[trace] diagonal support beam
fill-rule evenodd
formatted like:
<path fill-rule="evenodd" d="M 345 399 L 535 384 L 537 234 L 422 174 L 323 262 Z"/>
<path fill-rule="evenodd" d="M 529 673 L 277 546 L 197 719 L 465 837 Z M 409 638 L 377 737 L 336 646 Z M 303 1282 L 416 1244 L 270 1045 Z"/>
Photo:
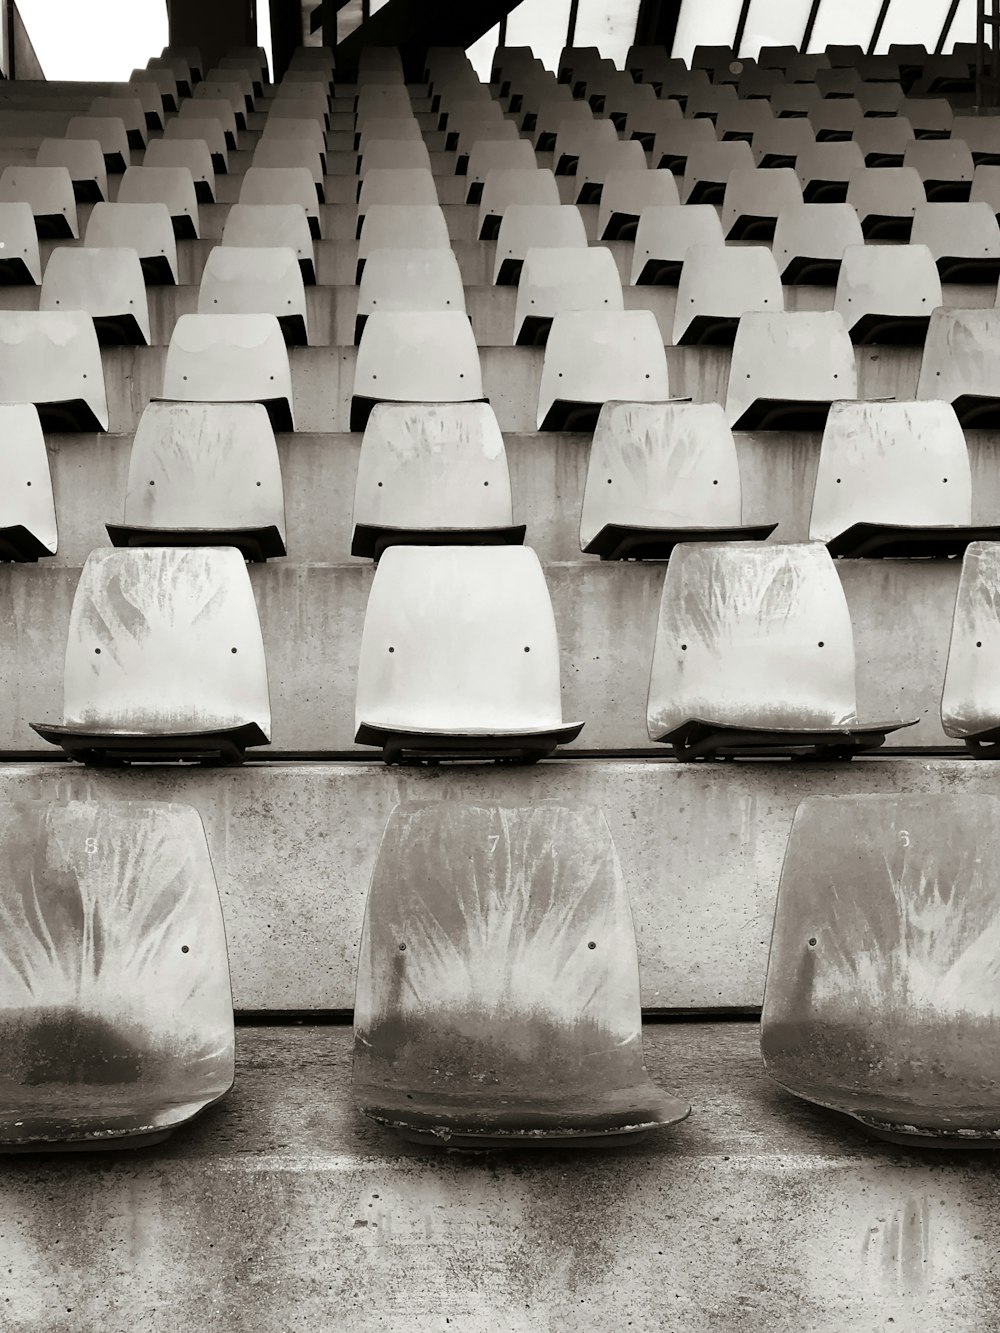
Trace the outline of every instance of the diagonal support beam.
<path fill-rule="evenodd" d="M 391 0 L 340 43 L 336 44 L 336 0 L 327 0 L 323 7 L 325 42 L 336 47 L 338 74 L 349 76 L 356 68 L 361 50 L 366 46 L 395 46 L 400 50 L 407 79 L 415 82 L 422 76 L 427 49 L 432 46 L 447 45 L 467 48 L 504 19 L 518 4 L 520 0 L 479 0 L 473 5 L 464 0 Z"/>

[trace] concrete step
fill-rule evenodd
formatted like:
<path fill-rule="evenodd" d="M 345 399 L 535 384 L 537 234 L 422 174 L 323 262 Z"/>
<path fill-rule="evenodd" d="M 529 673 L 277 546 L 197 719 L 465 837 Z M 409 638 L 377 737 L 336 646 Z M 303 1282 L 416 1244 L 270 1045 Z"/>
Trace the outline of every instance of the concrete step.
<path fill-rule="evenodd" d="M 623 1148 L 455 1155 L 406 1145 L 353 1110 L 348 1027 L 240 1029 L 236 1085 L 225 1100 L 163 1145 L 133 1153 L 13 1158 L 0 1186 L 0 1222 L 7 1238 L 5 1294 L 8 1327 L 78 1333 L 173 1329 L 258 1333 L 347 1328 L 354 1333 L 572 1333 L 631 1328 L 639 1332 L 867 1333 L 934 1329 L 986 1333 L 1000 1317 L 995 1268 L 1000 1163 L 981 1153 L 909 1152 L 875 1143 L 773 1087 L 761 1072 L 754 1024 L 648 1025 L 644 1033 L 650 1073 L 695 1104 L 690 1120 Z"/>

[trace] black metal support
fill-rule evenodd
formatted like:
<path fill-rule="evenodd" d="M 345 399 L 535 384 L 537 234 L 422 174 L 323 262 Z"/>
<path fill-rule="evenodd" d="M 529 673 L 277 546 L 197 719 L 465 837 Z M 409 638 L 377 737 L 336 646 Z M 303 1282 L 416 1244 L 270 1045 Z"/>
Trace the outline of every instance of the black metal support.
<path fill-rule="evenodd" d="M 955 19 L 959 5 L 959 0 L 951 0 L 945 19 L 934 50 L 934 54 L 942 54 Z"/>
<path fill-rule="evenodd" d="M 891 0 L 882 0 L 882 2 L 867 49 L 867 55 L 874 55 L 876 50 L 877 44 L 880 38 L 891 2 Z"/>
<path fill-rule="evenodd" d="M 574 43 L 579 6 L 579 0 L 571 0 L 568 16 L 565 45 L 567 47 L 572 47 Z"/>
<path fill-rule="evenodd" d="M 1000 105 L 1000 0 L 980 0 L 977 19 L 976 97 L 979 108 Z"/>
<path fill-rule="evenodd" d="M 749 12 L 751 0 L 742 0 L 742 4 L 735 31 L 732 43 L 732 49 L 736 57 L 739 57 Z"/>
<path fill-rule="evenodd" d="M 800 47 L 801 53 L 806 53 L 809 49 L 819 10 L 822 0 L 812 0 L 811 7 L 807 19 Z"/>

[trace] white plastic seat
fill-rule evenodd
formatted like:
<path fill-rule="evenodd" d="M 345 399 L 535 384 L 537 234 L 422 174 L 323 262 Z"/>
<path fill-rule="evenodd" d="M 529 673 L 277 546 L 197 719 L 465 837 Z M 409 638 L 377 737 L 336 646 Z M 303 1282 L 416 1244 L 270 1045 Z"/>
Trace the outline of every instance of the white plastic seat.
<path fill-rule="evenodd" d="M 153 139 L 147 147 L 142 165 L 147 168 L 185 169 L 190 172 L 194 185 L 197 201 L 201 203 L 213 203 L 215 199 L 215 173 L 210 150 L 203 140 Z"/>
<path fill-rule="evenodd" d="M 178 277 L 175 231 L 165 203 L 107 203 L 94 205 L 86 229 L 84 246 L 90 248 L 129 248 L 137 254 L 144 282 L 148 285 L 176 285 Z"/>
<path fill-rule="evenodd" d="M 428 169 L 374 169 L 365 176 L 358 198 L 357 209 L 357 236 L 360 237 L 364 218 L 370 207 L 388 204 L 407 207 L 436 205 L 439 201 L 433 174 Z"/>
<path fill-rule="evenodd" d="M 917 206 L 910 242 L 929 247 L 943 282 L 995 283 L 1000 275 L 1000 226 L 991 207 L 986 202 L 962 203 L 927 203 Z"/>
<path fill-rule="evenodd" d="M 720 114 L 726 110 L 738 108 L 738 100 L 735 85 L 713 83 L 693 89 L 688 94 L 685 106 L 685 117 L 690 118 L 704 118 L 716 122 Z"/>
<path fill-rule="evenodd" d="M 912 127 L 905 116 L 866 117 L 855 130 L 853 139 L 863 154 L 865 165 L 869 167 L 897 167 L 903 165 L 906 149 L 914 138 Z"/>
<path fill-rule="evenodd" d="M 839 203 L 847 201 L 851 181 L 860 173 L 865 170 L 864 157 L 858 144 L 851 142 L 827 142 L 817 144 L 799 154 L 796 163 L 796 170 L 802 190 L 803 202 Z"/>
<path fill-rule="evenodd" d="M 856 208 L 865 239 L 909 241 L 916 208 L 925 201 L 924 187 L 919 175 L 913 167 L 893 168 L 864 168 L 851 177 L 846 200 Z"/>
<path fill-rule="evenodd" d="M 118 117 L 88 116 L 77 116 L 69 118 L 64 135 L 68 139 L 97 140 L 101 145 L 107 171 L 118 174 L 123 173 L 130 163 L 130 154 L 127 131 L 124 122 Z"/>
<path fill-rule="evenodd" d="M 720 141 L 737 140 L 745 140 L 752 145 L 755 141 L 757 134 L 770 128 L 775 124 L 775 116 L 769 102 L 764 99 L 740 100 L 735 107 L 722 108 L 716 118 L 716 132 Z"/>
<path fill-rule="evenodd" d="M 91 102 L 88 114 L 96 117 L 121 119 L 125 126 L 128 144 L 131 149 L 143 150 L 146 142 L 146 116 L 143 102 L 138 96 L 98 96 Z"/>
<path fill-rule="evenodd" d="M 824 542 L 833 556 L 859 558 L 960 556 L 971 541 L 1000 539 L 1000 526 L 972 526 L 972 481 L 966 441 L 952 406 L 944 402 L 834 403 L 824 433 L 809 525 L 809 540 Z"/>
<path fill-rule="evenodd" d="M 592 122 L 594 118 L 589 104 L 582 100 L 573 100 L 568 92 L 562 96 L 550 96 L 539 102 L 534 118 L 532 129 L 534 136 L 533 148 L 539 152 L 554 151 L 556 136 L 560 124 L 573 119 Z M 523 129 L 528 129 L 528 125 L 523 125 Z"/>
<path fill-rule="evenodd" d="M 717 142 L 714 124 L 706 118 L 695 120 L 668 121 L 656 134 L 651 155 L 651 163 L 654 168 L 670 170 L 674 175 L 683 177 L 686 172 L 688 159 L 695 150 Z"/>
<path fill-rule="evenodd" d="M 675 176 L 667 170 L 615 169 L 606 173 L 598 214 L 597 236 L 602 240 L 634 239 L 641 214 L 648 208 L 678 206 L 679 200 Z"/>
<path fill-rule="evenodd" d="M 782 209 L 802 203 L 802 192 L 795 172 L 789 168 L 762 169 L 761 168 L 736 169 L 731 173 L 726 184 L 722 212 L 722 226 L 727 239 L 754 240 L 772 240 L 777 218 Z"/>
<path fill-rule="evenodd" d="M 372 169 L 423 169 L 431 172 L 431 159 L 423 140 L 404 139 L 394 140 L 369 139 L 361 148 L 358 174 L 363 179 Z"/>
<path fill-rule="evenodd" d="M 492 409 L 485 403 L 451 403 L 419 405 L 380 403 L 373 408 L 363 436 L 354 497 L 351 555 L 378 559 L 390 545 L 521 544 L 526 528 L 513 523 L 510 481 L 503 439 Z"/>
<path fill-rule="evenodd" d="M 479 238 L 492 240 L 497 238 L 506 210 L 513 205 L 560 206 L 559 189 L 552 171 L 533 168 L 494 168 L 486 174 L 479 203 Z"/>
<path fill-rule="evenodd" d="M 372 206 L 365 215 L 358 242 L 356 281 L 360 283 L 369 254 L 382 249 L 433 250 L 442 249 L 451 251 L 451 243 L 443 210 L 439 205 L 411 206 L 382 204 Z"/>
<path fill-rule="evenodd" d="M 358 134 L 358 152 L 363 152 L 365 145 L 371 140 L 422 140 L 422 133 L 418 122 L 412 113 L 403 116 L 385 117 L 375 117 L 365 121 Z"/>
<path fill-rule="evenodd" d="M 855 245 L 846 247 L 839 276 L 834 307 L 841 314 L 854 343 L 889 343 L 922 345 L 932 311 L 943 304 L 941 283 L 930 249 L 922 245 L 875 246 Z"/>
<path fill-rule="evenodd" d="M 815 139 L 810 123 L 804 118 L 792 118 L 786 117 L 773 120 L 754 134 L 753 155 L 758 168 L 766 169 L 796 167 L 799 156 L 815 147 Z"/>
<path fill-rule="evenodd" d="M 968 202 L 975 168 L 971 152 L 965 143 L 953 137 L 949 139 L 917 139 L 907 146 L 904 156 L 904 166 L 916 170 L 922 182 L 928 201 Z"/>
<path fill-rule="evenodd" d="M 711 142 L 695 146 L 689 154 L 680 193 L 684 204 L 723 203 L 727 183 L 731 174 L 738 170 L 754 170 L 752 150 L 745 141 L 724 142 Z"/>
<path fill-rule="evenodd" d="M 640 143 L 633 141 L 620 142 L 616 138 L 615 142 L 593 144 L 584 148 L 579 157 L 576 170 L 577 190 L 577 203 L 600 203 L 607 180 L 625 171 L 636 173 L 648 172 L 645 152 Z M 675 186 L 671 173 L 663 172 L 662 177 L 671 176 L 671 184 Z"/>
<path fill-rule="evenodd" d="M 39 305 L 41 311 L 84 311 L 92 318 L 99 342 L 104 345 L 122 344 L 148 346 L 150 342 L 149 314 L 143 273 L 137 251 L 131 248 L 60 246 L 55 249 L 49 259 L 41 287 Z"/>
<path fill-rule="evenodd" d="M 174 235 L 177 239 L 197 239 L 201 230 L 196 188 L 190 169 L 183 167 L 160 167 L 132 166 L 125 172 L 120 182 L 117 197 L 117 203 L 141 204 L 160 203 L 167 208 Z"/>
<path fill-rule="evenodd" d="M 369 315 L 378 312 L 406 311 L 410 312 L 455 311 L 465 312 L 466 306 L 462 277 L 456 257 L 450 249 L 393 249 L 373 250 L 367 257 L 365 267 L 359 283 L 355 336 L 355 344 L 359 342 Z"/>
<path fill-rule="evenodd" d="M 831 312 L 748 313 L 741 319 L 734 343 L 726 401 L 726 416 L 734 430 L 815 430 L 824 427 L 831 402 L 858 398 L 854 349 L 841 315 Z"/>
<path fill-rule="evenodd" d="M 809 115 L 823 100 L 822 95 L 813 82 L 800 82 L 789 77 L 788 81 L 774 90 L 770 99 L 773 112 L 778 118 L 798 118 L 807 119 Z"/>
<path fill-rule="evenodd" d="M 83 312 L 21 311 L 0 310 L 0 402 L 35 403 L 45 431 L 108 431 L 109 419 L 101 354 L 92 318 Z"/>
<path fill-rule="evenodd" d="M 324 181 L 321 155 L 312 141 L 300 141 L 294 142 L 281 139 L 260 139 L 257 144 L 252 157 L 251 169 L 305 170 L 309 172 L 320 204 L 325 203 Z"/>
<path fill-rule="evenodd" d="M 853 633 L 847 601 L 830 554 L 819 544 L 732 543 L 728 544 L 679 544 L 673 551 L 664 582 L 654 648 L 647 706 L 647 728 L 650 739 L 670 744 L 677 759 L 688 760 L 744 752 L 818 752 L 831 759 L 882 746 L 887 733 L 907 724 L 900 722 L 858 722 Z"/>
<path fill-rule="evenodd" d="M 58 239 L 79 237 L 77 211 L 72 179 L 66 167 L 6 166 L 0 174 L 0 203 L 27 203 L 31 208 L 38 237 Z"/>
<path fill-rule="evenodd" d="M 963 741 L 976 758 L 995 758 L 999 752 L 997 742 L 1000 737 L 1000 695 L 997 685 L 1000 680 L 1000 619 L 997 608 L 997 589 L 1000 585 L 1000 543 L 993 541 L 973 542 L 965 551 L 957 593 L 941 703 L 941 722 L 946 735 Z"/>
<path fill-rule="evenodd" d="M 107 175 L 103 153 L 100 143 L 96 140 L 46 138 L 41 141 L 36 154 L 36 165 L 42 167 L 66 167 L 72 179 L 75 198 L 80 202 L 97 202 L 108 199 Z"/>
<path fill-rule="evenodd" d="M 711 243 L 689 247 L 679 280 L 672 337 L 673 344 L 732 345 L 741 316 L 750 311 L 783 311 L 784 305 L 781 278 L 770 250 L 762 246 L 720 246 Z"/>
<path fill-rule="evenodd" d="M 648 88 L 652 95 L 651 99 L 643 101 L 641 107 L 634 107 L 629 110 L 624 126 L 619 126 L 623 139 L 638 141 L 647 152 L 652 152 L 657 134 L 666 127 L 683 119 L 683 113 L 679 103 L 674 100 L 661 100 L 656 97 L 655 92 L 649 85 L 634 85 L 635 92 L 641 92 Z M 617 124 L 616 116 L 612 116 L 612 120 Z"/>
<path fill-rule="evenodd" d="M 383 401 L 436 403 L 484 401 L 479 352 L 468 316 L 462 311 L 401 312 L 369 313 L 359 344 L 351 404 L 350 431 L 363 430 L 374 405 Z"/>
<path fill-rule="evenodd" d="M 455 145 L 447 151 L 455 151 L 456 175 L 467 175 L 469 157 L 472 149 L 477 142 L 513 142 L 521 138 L 513 121 L 502 119 L 498 120 L 466 119 L 457 123 L 457 128 L 448 134 L 446 143 Z"/>
<path fill-rule="evenodd" d="M 741 479 L 734 439 L 720 404 L 607 402 L 600 412 L 591 447 L 580 522 L 580 550 L 607 560 L 667 559 L 677 542 L 740 540 L 764 540 L 777 524 L 747 525 L 743 521 Z"/>
<path fill-rule="evenodd" d="M 299 167 L 282 168 L 272 167 L 251 167 L 243 174 L 238 203 L 248 205 L 297 205 L 303 208 L 307 217 L 310 232 L 314 240 L 321 239 L 321 221 L 317 196 L 313 178 L 307 169 Z"/>
<path fill-rule="evenodd" d="M 292 140 L 313 145 L 319 154 L 321 172 L 325 174 L 327 169 L 326 154 L 326 140 L 322 126 L 317 120 L 309 118 L 290 118 L 277 117 L 267 119 L 261 132 L 261 141 L 269 141 L 278 140 L 286 142 Z"/>
<path fill-rule="evenodd" d="M 178 112 L 178 118 L 183 119 L 189 118 L 218 120 L 222 126 L 227 148 L 234 152 L 238 146 L 238 121 L 232 105 L 229 99 L 200 97 L 194 97 L 181 102 Z"/>
<path fill-rule="evenodd" d="M 922 98 L 907 97 L 901 105 L 899 113 L 905 115 L 912 125 L 915 136 L 919 139 L 947 138 L 951 136 L 954 119 L 954 112 L 948 100 L 943 97 Z"/>
<path fill-rule="evenodd" d="M 132 443 L 122 523 L 107 523 L 108 536 L 115 547 L 166 546 L 235 546 L 248 561 L 262 561 L 285 554 L 285 527 L 282 479 L 275 437 L 265 408 L 257 403 L 149 403 L 143 411 Z"/>
<path fill-rule="evenodd" d="M 237 117 L 238 128 L 246 129 L 246 114 L 255 110 L 255 97 L 252 77 L 246 70 L 230 68 L 226 70 L 215 67 L 206 73 L 206 77 L 195 91 L 195 96 L 203 98 L 218 98 L 229 100 Z"/>
<path fill-rule="evenodd" d="M 229 209 L 223 230 L 222 245 L 240 247 L 288 247 L 295 251 L 303 281 L 307 285 L 315 285 L 316 278 L 313 240 L 304 208 L 300 205 L 232 204 Z"/>
<path fill-rule="evenodd" d="M 376 84 L 368 84 L 359 87 L 356 105 L 356 119 L 359 126 L 365 119 L 412 114 L 413 110 L 409 95 L 405 86 L 401 84 L 380 85 Z"/>
<path fill-rule="evenodd" d="M 58 534 L 47 450 L 37 410 L 33 405 L 24 403 L 1 403 L 0 408 L 0 561 L 30 563 L 55 554 L 58 548 Z"/>
<path fill-rule="evenodd" d="M 229 166 L 227 141 L 222 123 L 216 118 L 190 116 L 185 118 L 179 117 L 168 121 L 163 137 L 164 142 L 187 141 L 203 142 L 207 147 L 211 156 L 211 162 L 214 172 L 221 174 L 228 174 Z M 148 165 L 148 152 L 144 162 Z"/>
<path fill-rule="evenodd" d="M 529 248 L 540 246 L 551 248 L 586 247 L 588 243 L 582 216 L 575 205 L 542 205 L 514 204 L 507 208 L 497 236 L 493 281 L 497 285 L 516 285 L 519 280 L 524 258 Z"/>
<path fill-rule="evenodd" d="M 305 290 L 296 252 L 289 247 L 243 247 L 217 245 L 208 254 L 200 284 L 198 302 L 198 314 L 271 314 L 276 315 L 287 345 L 307 345 L 308 333 Z"/>
<path fill-rule="evenodd" d="M 520 546 L 458 546 L 388 548 L 379 562 L 369 595 L 358 668 L 355 717 L 356 743 L 381 746 L 387 763 L 408 754 L 423 757 L 458 757 L 464 754 L 534 760 L 577 737 L 583 723 L 567 724 L 562 720 L 558 640 L 545 578 L 534 550 Z"/>
<path fill-rule="evenodd" d="M 272 314 L 196 314 L 180 314 L 175 324 L 168 347 L 163 378 L 163 399 L 184 402 L 261 402 L 266 408 L 275 431 L 294 431 L 291 378 L 287 351 L 278 318 Z"/>
<path fill-rule="evenodd" d="M 321 86 L 296 85 L 293 93 L 287 93 L 281 88 L 271 101 L 266 119 L 267 123 L 287 120 L 311 120 L 324 130 L 329 127 L 329 103 Z"/>
<path fill-rule="evenodd" d="M 680 280 L 686 255 L 692 245 L 724 247 L 725 241 L 717 209 L 711 204 L 646 207 L 642 210 L 636 230 L 630 285 L 658 285 L 677 286 Z"/>
<path fill-rule="evenodd" d="M 991 115 L 956 115 L 953 121 L 951 131 L 951 138 L 964 142 L 970 150 L 975 167 L 984 164 L 1000 165 L 1000 120 Z"/>
<path fill-rule="evenodd" d="M 864 118 L 864 111 L 856 98 L 825 98 L 809 111 L 808 118 L 814 132 L 817 142 L 839 142 L 852 140 L 855 131 Z"/>
<path fill-rule="evenodd" d="M 39 285 L 41 281 L 41 262 L 35 222 L 30 205 L 25 202 L 0 202 L 0 286 L 19 285 Z"/>
<path fill-rule="evenodd" d="M 924 349 L 916 395 L 919 400 L 942 400 L 952 404 L 964 429 L 994 429 L 1000 425 L 1000 309 L 941 309 L 932 312 Z"/>
<path fill-rule="evenodd" d="M 59 725 L 32 724 L 39 735 L 82 761 L 100 763 L 155 759 L 200 759 L 226 763 L 242 763 L 246 746 L 269 744 L 270 712 L 263 643 L 253 592 L 242 554 L 232 547 L 187 549 L 158 547 L 132 550 L 97 549 L 87 557 L 73 600 L 65 660 L 63 720 Z"/>
<path fill-rule="evenodd" d="M 534 151 L 525 139 L 510 140 L 479 140 L 471 145 L 466 176 L 466 204 L 476 204 L 480 202 L 485 181 L 490 171 L 515 169 L 526 170 L 537 169 L 537 162 Z"/>
<path fill-rule="evenodd" d="M 553 318 L 562 311 L 619 311 L 624 309 L 621 281 L 614 258 L 606 247 L 587 247 L 572 246 L 557 249 L 532 247 L 527 250 L 520 273 L 514 319 L 513 342 L 517 345 L 542 345 L 546 343 Z"/>
<path fill-rule="evenodd" d="M 777 218 L 772 248 L 783 284 L 836 285 L 841 268 L 844 252 L 849 246 L 865 244 L 855 208 L 847 203 L 799 203 L 783 208 Z"/>
<path fill-rule="evenodd" d="M 543 361 L 537 413 L 538 430 L 592 430 L 603 404 L 609 400 L 660 401 L 670 397 L 664 344 L 655 316 L 649 310 L 560 312 L 552 321 Z"/>
<path fill-rule="evenodd" d="M 580 155 L 598 146 L 622 146 L 612 121 L 605 119 L 580 120 L 571 119 L 559 121 L 553 151 L 553 161 L 556 175 L 576 175 Z"/>
<path fill-rule="evenodd" d="M 192 72 L 187 61 L 180 57 L 151 57 L 147 62 L 146 72 L 152 72 L 167 71 L 176 92 L 175 104 L 179 106 L 181 98 L 190 98 L 192 90 Z"/>
<path fill-rule="evenodd" d="M 155 87 L 160 100 L 160 106 L 155 118 L 151 120 L 147 113 L 147 124 L 153 129 L 162 129 L 163 119 L 166 112 L 175 112 L 179 97 L 177 82 L 172 72 L 165 68 L 152 68 L 138 69 L 132 71 L 130 78 L 130 86 L 139 87 L 145 84 L 151 84 Z"/>

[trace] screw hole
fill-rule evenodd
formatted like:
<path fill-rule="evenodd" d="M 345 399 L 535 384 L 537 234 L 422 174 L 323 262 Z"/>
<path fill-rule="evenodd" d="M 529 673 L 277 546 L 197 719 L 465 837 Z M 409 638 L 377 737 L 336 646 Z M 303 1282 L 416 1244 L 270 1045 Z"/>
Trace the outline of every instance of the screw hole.
<path fill-rule="evenodd" d="M 395 651 L 393 646 L 389 646 L 388 651 L 391 655 Z"/>
<path fill-rule="evenodd" d="M 184 954 L 190 953 L 189 946 L 183 945 L 181 948 L 181 952 Z"/>
<path fill-rule="evenodd" d="M 816 937 L 809 937 L 808 943 L 810 947 L 814 947 L 817 945 L 817 941 Z"/>
<path fill-rule="evenodd" d="M 819 641 L 817 646 L 821 648 L 824 647 L 824 641 Z"/>
<path fill-rule="evenodd" d="M 95 655 L 99 655 L 101 654 L 101 650 L 100 648 L 96 648 L 94 649 Z"/>
<path fill-rule="evenodd" d="M 398 947 L 400 952 L 405 952 L 407 947 L 405 942 L 401 942 Z"/>
<path fill-rule="evenodd" d="M 589 950 L 596 950 L 597 945 L 595 941 L 589 941 L 587 946 Z"/>

